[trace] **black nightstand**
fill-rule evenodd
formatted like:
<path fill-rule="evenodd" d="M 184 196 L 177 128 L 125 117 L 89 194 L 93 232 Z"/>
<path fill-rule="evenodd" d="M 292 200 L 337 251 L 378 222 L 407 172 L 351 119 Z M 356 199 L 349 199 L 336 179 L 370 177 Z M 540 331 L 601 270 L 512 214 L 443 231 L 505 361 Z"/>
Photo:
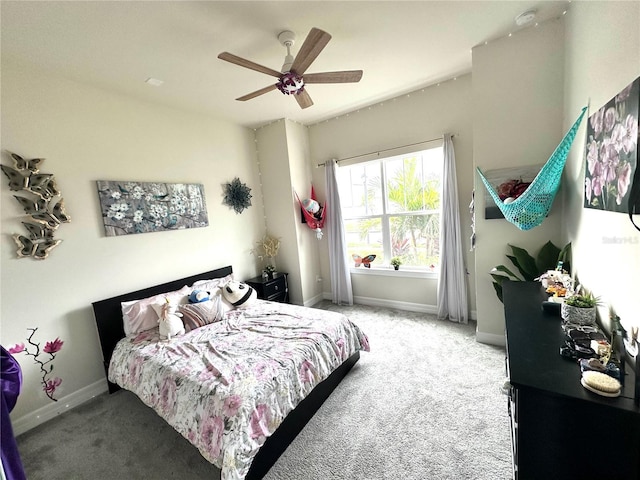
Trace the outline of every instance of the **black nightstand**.
<path fill-rule="evenodd" d="M 245 281 L 245 282 L 256 290 L 258 298 L 265 300 L 284 303 L 288 303 L 289 299 L 287 279 L 288 273 L 278 272 L 273 275 L 273 278 L 266 279 L 261 276 L 258 276 Z"/>

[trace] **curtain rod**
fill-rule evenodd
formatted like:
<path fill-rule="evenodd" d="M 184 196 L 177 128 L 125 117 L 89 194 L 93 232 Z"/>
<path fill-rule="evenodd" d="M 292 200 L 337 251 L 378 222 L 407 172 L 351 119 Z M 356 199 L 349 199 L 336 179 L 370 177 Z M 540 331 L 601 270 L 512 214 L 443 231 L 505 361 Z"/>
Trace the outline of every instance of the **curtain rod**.
<path fill-rule="evenodd" d="M 443 136 L 439 137 L 414 143 L 403 145 L 381 150 L 362 154 L 357 155 L 336 160 L 336 162 L 340 162 L 357 158 L 370 155 L 377 154 L 378 156 L 382 153 L 398 149 L 403 148 L 420 145 L 425 143 L 429 143 L 438 140 L 443 140 L 444 138 Z M 325 166 L 327 162 L 317 163 L 317 167 Z M 450 136 L 453 138 L 456 136 L 455 134 Z"/>

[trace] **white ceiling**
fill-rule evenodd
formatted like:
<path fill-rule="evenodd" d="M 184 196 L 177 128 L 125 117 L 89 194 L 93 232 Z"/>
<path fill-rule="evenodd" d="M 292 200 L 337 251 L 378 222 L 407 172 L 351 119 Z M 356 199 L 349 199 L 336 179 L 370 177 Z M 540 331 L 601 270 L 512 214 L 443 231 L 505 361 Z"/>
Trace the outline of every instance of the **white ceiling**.
<path fill-rule="evenodd" d="M 569 5 L 568 1 L 275 1 L 13 1 L 1 0 L 1 51 L 3 59 L 34 64 L 76 80 L 144 99 L 184 109 L 206 113 L 254 128 L 281 118 L 287 118 L 308 125 L 430 85 L 471 71 L 471 48 L 518 31 L 514 18 L 530 8 L 537 9 L 537 22 L 560 16 Z M 316 104 L 302 111 L 294 99 L 286 97 L 276 90 L 246 102 L 239 102 L 233 99 L 273 83 L 273 77 L 219 60 L 217 54 L 227 51 L 276 70 L 280 69 L 287 51 L 277 40 L 278 32 L 290 29 L 297 34 L 294 56 L 312 26 L 330 32 L 333 38 L 307 72 L 363 69 L 364 75 L 358 84 L 312 84 L 307 89 Z M 144 83 L 150 77 L 164 80 L 163 86 L 154 87 Z"/>

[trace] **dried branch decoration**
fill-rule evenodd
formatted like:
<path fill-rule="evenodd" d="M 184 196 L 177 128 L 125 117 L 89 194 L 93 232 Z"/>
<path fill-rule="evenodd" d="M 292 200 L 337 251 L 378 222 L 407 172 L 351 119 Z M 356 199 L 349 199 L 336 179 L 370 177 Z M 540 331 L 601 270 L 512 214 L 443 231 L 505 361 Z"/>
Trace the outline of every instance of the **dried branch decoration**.
<path fill-rule="evenodd" d="M 266 234 L 261 241 L 257 242 L 265 256 L 269 258 L 273 258 L 277 256 L 280 245 L 280 239 L 270 236 Z"/>

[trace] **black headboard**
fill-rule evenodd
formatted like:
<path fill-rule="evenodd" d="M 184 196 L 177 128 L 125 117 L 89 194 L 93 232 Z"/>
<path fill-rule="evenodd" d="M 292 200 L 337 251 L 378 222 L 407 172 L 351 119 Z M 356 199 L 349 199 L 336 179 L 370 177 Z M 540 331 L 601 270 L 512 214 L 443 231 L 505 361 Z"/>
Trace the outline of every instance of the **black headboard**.
<path fill-rule="evenodd" d="M 122 315 L 121 304 L 123 302 L 140 299 L 167 292 L 177 290 L 186 285 L 191 285 L 196 281 L 223 277 L 232 273 L 232 266 L 228 266 L 165 283 L 92 303 L 95 318 L 102 350 L 104 367 L 107 373 L 113 350 L 118 342 L 125 337 Z M 112 393 L 120 388 L 118 386 L 109 382 L 109 390 Z"/>

